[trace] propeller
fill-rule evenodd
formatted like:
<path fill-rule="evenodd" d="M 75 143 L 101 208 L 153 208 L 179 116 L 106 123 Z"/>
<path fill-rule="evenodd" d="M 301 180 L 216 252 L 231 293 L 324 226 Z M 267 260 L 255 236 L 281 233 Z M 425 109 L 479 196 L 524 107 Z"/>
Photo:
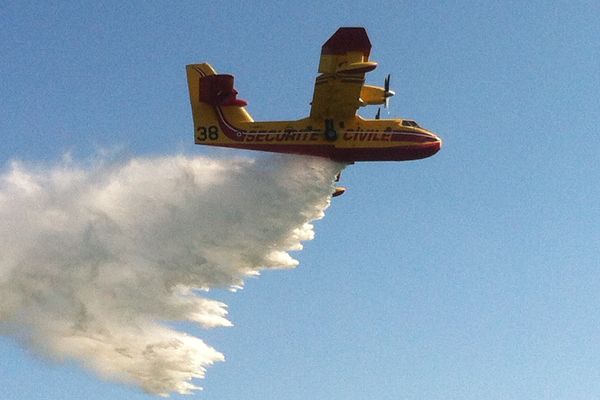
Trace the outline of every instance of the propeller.
<path fill-rule="evenodd" d="M 381 108 L 378 108 L 378 110 L 375 116 L 375 119 L 378 120 L 380 119 L 380 116 Z"/>
<path fill-rule="evenodd" d="M 390 90 L 390 78 L 391 78 L 390 74 L 388 74 L 384 82 L 384 95 L 383 93 L 384 99 L 384 107 L 387 108 L 389 107 L 389 98 L 395 95 L 395 91 Z"/>

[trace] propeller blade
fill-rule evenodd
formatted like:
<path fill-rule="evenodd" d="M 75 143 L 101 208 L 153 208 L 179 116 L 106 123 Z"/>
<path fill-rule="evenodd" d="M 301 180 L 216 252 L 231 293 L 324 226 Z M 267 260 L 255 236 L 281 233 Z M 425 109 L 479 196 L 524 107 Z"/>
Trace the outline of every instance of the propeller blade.
<path fill-rule="evenodd" d="M 390 90 L 390 84 L 391 76 L 392 75 L 388 74 L 384 82 L 384 108 L 388 108 L 389 104 L 389 98 L 393 96 L 394 96 L 394 92 Z"/>
<path fill-rule="evenodd" d="M 375 116 L 375 119 L 378 120 L 380 119 L 380 116 L 381 108 L 378 108 L 378 110 Z"/>

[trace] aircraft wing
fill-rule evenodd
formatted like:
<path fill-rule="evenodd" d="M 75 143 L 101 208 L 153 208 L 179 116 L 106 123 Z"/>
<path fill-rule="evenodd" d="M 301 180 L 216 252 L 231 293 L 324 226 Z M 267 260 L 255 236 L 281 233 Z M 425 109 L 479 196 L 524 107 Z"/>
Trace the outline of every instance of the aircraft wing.
<path fill-rule="evenodd" d="M 371 48 L 371 44 L 364 28 L 340 28 L 322 47 L 319 68 L 320 75 L 316 78 L 315 86 L 311 108 L 310 117 L 317 119 L 328 119 L 343 120 L 354 116 L 358 108 L 366 103 L 361 98 L 366 73 L 374 69 L 378 64 L 368 60 Z"/>

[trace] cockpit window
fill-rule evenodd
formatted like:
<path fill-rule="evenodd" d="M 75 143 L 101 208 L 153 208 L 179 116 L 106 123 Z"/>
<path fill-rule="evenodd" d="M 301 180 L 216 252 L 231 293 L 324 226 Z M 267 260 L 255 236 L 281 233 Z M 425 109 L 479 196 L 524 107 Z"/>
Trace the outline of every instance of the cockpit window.
<path fill-rule="evenodd" d="M 419 125 L 415 122 L 417 121 L 409 120 L 403 120 L 402 122 L 402 126 L 415 127 L 419 127 Z"/>

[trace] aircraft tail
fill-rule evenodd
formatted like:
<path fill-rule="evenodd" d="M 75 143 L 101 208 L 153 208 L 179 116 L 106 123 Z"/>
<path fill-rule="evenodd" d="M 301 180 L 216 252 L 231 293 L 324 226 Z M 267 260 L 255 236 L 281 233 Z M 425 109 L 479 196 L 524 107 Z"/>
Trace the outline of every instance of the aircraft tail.
<path fill-rule="evenodd" d="M 196 144 L 220 144 L 228 142 L 228 134 L 220 135 L 220 131 L 229 131 L 232 126 L 234 127 L 247 122 L 254 122 L 244 107 L 248 104 L 243 100 L 237 98 L 237 92 L 233 86 L 234 79 L 232 75 L 218 74 L 208 63 L 203 64 L 192 64 L 186 66 L 189 93 L 193 116 Z"/>

